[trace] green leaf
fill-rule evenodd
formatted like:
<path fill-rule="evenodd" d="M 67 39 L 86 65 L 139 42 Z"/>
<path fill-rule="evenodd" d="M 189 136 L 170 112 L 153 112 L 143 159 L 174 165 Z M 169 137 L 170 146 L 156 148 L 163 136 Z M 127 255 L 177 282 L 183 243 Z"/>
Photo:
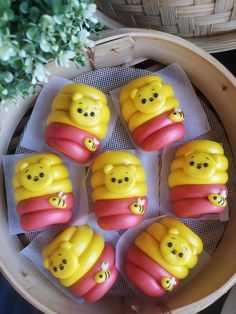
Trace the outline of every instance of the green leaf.
<path fill-rule="evenodd" d="M 31 40 L 34 40 L 35 37 L 38 32 L 38 28 L 35 26 L 33 26 L 29 28 L 26 33 L 27 38 Z"/>
<path fill-rule="evenodd" d="M 53 18 L 51 16 L 47 15 L 43 15 L 40 17 L 40 21 L 39 22 L 43 29 L 45 29 L 52 24 L 53 24 Z"/>
<path fill-rule="evenodd" d="M 8 44 L 6 43 L 7 44 L 3 44 L 0 48 L 0 60 L 5 61 L 7 61 L 12 57 L 16 55 L 16 53 L 15 49 Z"/>
<path fill-rule="evenodd" d="M 62 0 L 52 0 L 52 5 L 53 13 L 57 15 L 61 13 L 62 13 L 63 9 L 62 11 L 63 7 L 62 4 Z"/>
<path fill-rule="evenodd" d="M 47 41 L 45 37 L 42 36 L 40 42 L 40 48 L 45 52 L 49 52 L 51 50 L 51 46 L 49 42 Z"/>
<path fill-rule="evenodd" d="M 28 3 L 29 2 L 25 1 L 21 3 L 19 7 L 20 11 L 24 14 L 27 14 L 29 9 Z"/>
<path fill-rule="evenodd" d="M 40 11 L 39 8 L 38 8 L 34 6 L 35 7 L 30 8 L 29 13 L 31 19 L 35 22 L 37 21 L 40 15 Z"/>

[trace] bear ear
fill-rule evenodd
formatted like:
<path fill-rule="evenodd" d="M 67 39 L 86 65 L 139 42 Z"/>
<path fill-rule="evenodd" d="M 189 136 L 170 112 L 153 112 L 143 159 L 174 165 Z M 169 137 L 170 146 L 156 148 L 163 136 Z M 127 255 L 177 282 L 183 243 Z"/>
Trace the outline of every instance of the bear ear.
<path fill-rule="evenodd" d="M 80 93 L 76 93 L 72 96 L 72 100 L 75 101 L 79 100 L 79 99 L 83 98 L 83 95 Z"/>
<path fill-rule="evenodd" d="M 163 86 L 162 85 L 161 80 L 154 80 L 156 81 L 152 81 L 150 84 L 150 87 L 155 87 L 159 89 Z"/>
<path fill-rule="evenodd" d="M 136 172 L 136 166 L 134 165 L 129 165 L 128 168 L 132 171 Z"/>
<path fill-rule="evenodd" d="M 114 167 L 113 165 L 109 164 L 108 164 L 104 166 L 103 170 L 105 174 L 109 173 Z"/>
<path fill-rule="evenodd" d="M 169 234 L 178 235 L 179 235 L 179 231 L 175 228 L 170 228 L 168 231 Z"/>
<path fill-rule="evenodd" d="M 49 269 L 50 265 L 49 261 L 49 257 L 47 257 L 44 261 L 44 267 L 47 269 Z"/>
<path fill-rule="evenodd" d="M 194 151 L 192 150 L 188 151 L 184 154 L 184 156 L 185 158 L 189 156 L 189 155 L 194 153 Z"/>
<path fill-rule="evenodd" d="M 131 100 L 132 99 L 134 99 L 138 91 L 138 89 L 132 89 L 130 93 Z"/>
<path fill-rule="evenodd" d="M 71 242 L 67 241 L 68 242 L 62 242 L 59 246 L 59 248 L 64 249 L 69 249 L 73 247 L 73 244 Z"/>
<path fill-rule="evenodd" d="M 96 104 L 97 104 L 99 108 L 102 108 L 103 104 L 101 100 L 96 100 Z"/>
<path fill-rule="evenodd" d="M 20 170 L 22 171 L 26 168 L 28 167 L 29 163 L 25 162 L 23 162 L 20 166 Z"/>
<path fill-rule="evenodd" d="M 40 160 L 39 163 L 45 166 L 48 166 L 49 168 L 50 164 L 51 164 L 49 159 L 44 158 Z"/>

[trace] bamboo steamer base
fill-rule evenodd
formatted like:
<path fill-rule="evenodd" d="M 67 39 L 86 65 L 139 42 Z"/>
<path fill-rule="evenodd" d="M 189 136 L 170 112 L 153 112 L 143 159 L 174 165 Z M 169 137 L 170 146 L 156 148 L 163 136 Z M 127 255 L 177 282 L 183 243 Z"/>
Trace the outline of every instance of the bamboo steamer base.
<path fill-rule="evenodd" d="M 18 292 L 31 303 L 45 313 L 109 314 L 136 313 L 154 314 L 163 313 L 169 310 L 175 313 L 196 313 L 208 306 L 231 288 L 236 283 L 236 260 L 233 255 L 236 249 L 236 202 L 231 210 L 230 219 L 223 237 L 206 266 L 199 272 L 197 276 L 168 298 L 164 305 L 157 301 L 151 302 L 142 300 L 137 297 L 123 297 L 105 298 L 94 304 L 85 304 L 79 305 L 71 300 L 53 286 L 20 252 L 23 247 L 18 237 L 9 235 L 6 204 L 4 196 L 3 171 L 1 162 L 0 173 L 1 177 L 0 194 L 0 266 L 2 272 Z M 236 135 L 235 131 L 236 119 L 236 80 L 228 70 L 206 52 L 182 39 L 168 34 L 155 31 L 149 31 L 134 29 L 122 29 L 102 32 L 102 38 L 96 41 L 96 46 L 88 59 L 85 67 L 79 70 L 72 63 L 70 68 L 57 68 L 52 64 L 47 67 L 54 74 L 70 78 L 80 73 L 107 66 L 128 65 L 144 59 L 151 59 L 166 64 L 176 62 L 180 64 L 188 75 L 192 82 L 208 99 L 216 111 L 222 122 L 229 139 L 234 157 L 236 154 Z M 34 98 L 24 100 L 19 108 L 14 108 L 7 113 L 1 113 L 0 144 L 0 154 L 5 154 L 11 138 L 17 125 L 35 99 Z"/>

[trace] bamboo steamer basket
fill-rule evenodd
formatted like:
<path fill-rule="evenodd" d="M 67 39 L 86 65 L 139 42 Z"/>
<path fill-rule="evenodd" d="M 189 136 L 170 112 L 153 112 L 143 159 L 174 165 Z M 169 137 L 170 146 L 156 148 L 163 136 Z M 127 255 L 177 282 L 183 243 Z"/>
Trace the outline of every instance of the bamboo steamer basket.
<path fill-rule="evenodd" d="M 60 313 L 107 314 L 138 313 L 153 314 L 163 313 L 168 310 L 174 313 L 196 313 L 208 306 L 229 290 L 236 283 L 236 260 L 233 255 L 236 250 L 236 202 L 231 210 L 230 218 L 223 237 L 210 260 L 198 274 L 198 275 L 168 298 L 165 303 L 144 301 L 135 296 L 119 297 L 107 297 L 94 304 L 85 304 L 79 305 L 70 299 L 52 285 L 20 252 L 23 246 L 18 237 L 9 235 L 6 203 L 4 190 L 2 162 L 0 172 L 1 177 L 0 194 L 0 266 L 3 274 L 20 294 L 31 303 L 45 313 Z M 208 99 L 215 109 L 223 124 L 231 145 L 234 157 L 236 153 L 236 135 L 235 131 L 236 119 L 236 79 L 226 68 L 206 52 L 185 40 L 172 35 L 160 32 L 135 29 L 105 30 L 100 39 L 96 41 L 94 50 L 87 59 L 86 67 L 78 70 L 73 63 L 69 68 L 57 68 L 52 64 L 48 64 L 48 70 L 55 74 L 70 78 L 84 72 L 108 66 L 128 65 L 148 58 L 166 64 L 176 62 L 180 64 L 188 75 L 192 82 Z M 14 108 L 6 113 L 1 113 L 0 144 L 0 153 L 5 155 L 15 128 L 35 99 L 34 98 L 23 100 L 19 108 Z"/>
<path fill-rule="evenodd" d="M 107 27 L 111 28 L 123 27 L 137 27 L 157 30 L 166 32 L 186 38 L 190 41 L 210 52 L 216 52 L 234 49 L 236 48 L 236 1 L 232 0 L 97 0 L 95 1 L 100 12 L 97 13 L 99 20 Z"/>

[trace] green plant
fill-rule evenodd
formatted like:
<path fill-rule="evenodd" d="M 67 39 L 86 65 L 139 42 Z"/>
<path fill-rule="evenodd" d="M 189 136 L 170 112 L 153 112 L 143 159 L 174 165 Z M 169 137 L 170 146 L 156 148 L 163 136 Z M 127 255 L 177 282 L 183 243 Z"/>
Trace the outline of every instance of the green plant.
<path fill-rule="evenodd" d="M 77 65 L 83 65 L 85 60 L 85 55 L 88 47 L 93 47 L 93 42 L 88 38 L 90 34 L 98 31 L 101 27 L 94 17 L 96 6 L 89 0 L 11 0 L 0 0 L 0 103 L 2 109 L 7 110 L 13 104 L 17 104 L 19 97 L 25 97 L 33 94 L 36 90 L 37 86 L 47 82 L 47 72 L 44 66 L 49 61 L 55 60 L 56 65 L 68 66 L 70 60 L 74 61 Z"/>

